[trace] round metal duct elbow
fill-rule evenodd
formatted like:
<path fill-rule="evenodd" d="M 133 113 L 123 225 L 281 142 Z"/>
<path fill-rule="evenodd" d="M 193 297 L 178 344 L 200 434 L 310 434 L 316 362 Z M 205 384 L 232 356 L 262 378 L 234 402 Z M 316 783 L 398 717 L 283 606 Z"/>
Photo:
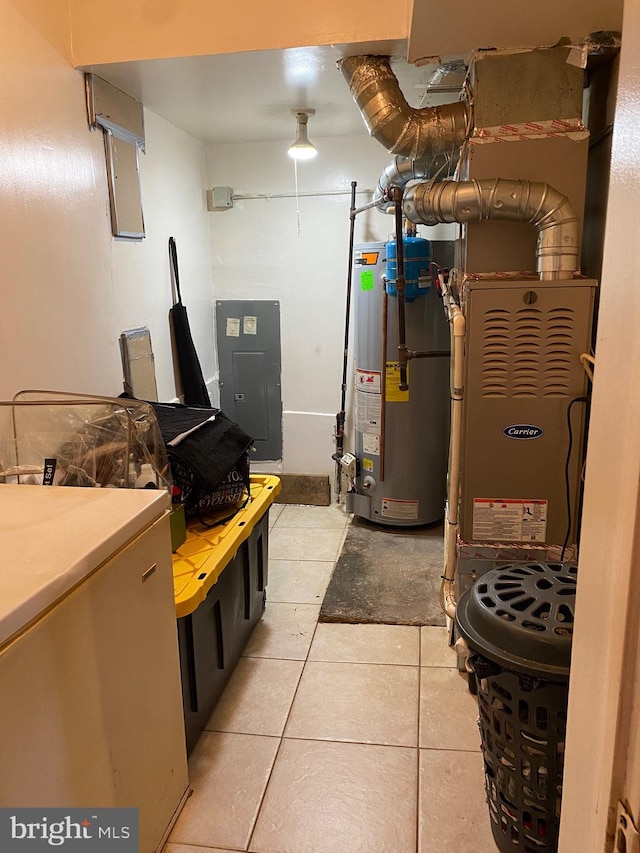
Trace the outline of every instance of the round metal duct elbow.
<path fill-rule="evenodd" d="M 373 198 L 374 205 L 384 212 L 389 212 L 386 207 L 390 204 L 388 196 L 392 187 L 404 188 L 411 181 L 434 179 L 441 175 L 441 181 L 451 176 L 451 159 L 448 155 L 444 154 L 433 157 L 424 156 L 414 160 L 398 155 L 387 164 L 379 179 Z"/>
<path fill-rule="evenodd" d="M 391 153 L 412 159 L 446 153 L 460 147 L 468 133 L 468 112 L 466 104 L 459 102 L 442 106 L 419 109 L 410 107 L 401 91 L 397 80 L 390 66 L 389 57 L 369 56 L 352 56 L 339 61 L 338 65 L 360 110 L 370 134 Z"/>
<path fill-rule="evenodd" d="M 546 183 L 500 179 L 484 179 L 472 181 L 445 181 L 438 183 L 423 183 L 409 188 L 403 201 L 403 213 L 413 223 L 432 225 L 445 222 L 466 222 L 488 219 L 532 223 L 537 229 L 537 270 L 541 279 L 570 279 L 579 267 L 579 222 L 571 203 L 567 197 Z"/>

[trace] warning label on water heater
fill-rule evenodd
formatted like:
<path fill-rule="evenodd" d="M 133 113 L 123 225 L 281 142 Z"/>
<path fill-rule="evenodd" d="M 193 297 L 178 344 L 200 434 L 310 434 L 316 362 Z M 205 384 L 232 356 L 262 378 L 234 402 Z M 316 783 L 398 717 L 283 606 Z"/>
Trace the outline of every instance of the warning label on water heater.
<path fill-rule="evenodd" d="M 473 539 L 483 541 L 535 542 L 545 543 L 546 539 L 548 508 L 548 500 L 530 500 L 486 498 L 476 498 L 473 502 Z"/>
<path fill-rule="evenodd" d="M 401 500 L 382 498 L 381 515 L 385 517 L 406 520 L 414 520 L 418 518 L 418 510 L 419 502 L 414 500 Z"/>
<path fill-rule="evenodd" d="M 382 412 L 381 401 L 381 396 L 368 393 L 359 390 L 356 394 L 356 430 L 363 433 L 378 436 L 381 434 L 381 416 Z"/>
<path fill-rule="evenodd" d="M 364 453 L 368 453 L 376 455 L 380 455 L 380 435 L 368 433 L 363 433 L 363 446 L 362 448 Z"/>
<path fill-rule="evenodd" d="M 357 390 L 368 393 L 375 394 L 381 394 L 381 379 L 382 375 L 380 371 L 368 371 L 357 369 L 355 377 L 355 385 Z"/>

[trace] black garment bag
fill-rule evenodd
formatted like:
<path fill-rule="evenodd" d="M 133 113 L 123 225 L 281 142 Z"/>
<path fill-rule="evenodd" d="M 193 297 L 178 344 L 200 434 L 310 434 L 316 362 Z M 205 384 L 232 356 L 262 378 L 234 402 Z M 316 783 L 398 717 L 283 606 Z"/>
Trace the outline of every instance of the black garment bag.
<path fill-rule="evenodd" d="M 174 279 L 178 301 L 173 306 L 170 311 L 170 321 L 172 325 L 178 363 L 185 405 L 211 407 L 209 395 L 204 380 L 201 367 L 191 333 L 186 309 L 182 302 L 180 289 L 177 254 L 175 238 L 169 237 L 169 249 L 170 263 Z"/>

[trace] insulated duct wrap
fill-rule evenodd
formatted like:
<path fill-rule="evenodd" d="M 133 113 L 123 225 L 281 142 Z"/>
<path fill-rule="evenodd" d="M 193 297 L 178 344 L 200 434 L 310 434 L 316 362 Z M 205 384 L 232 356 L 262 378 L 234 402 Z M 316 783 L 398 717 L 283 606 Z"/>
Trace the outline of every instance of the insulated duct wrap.
<path fill-rule="evenodd" d="M 413 160 L 409 158 L 398 155 L 388 163 L 379 179 L 373 198 L 374 205 L 387 212 L 386 208 L 389 204 L 389 190 L 393 187 L 404 188 L 409 182 L 417 180 L 435 179 L 436 175 L 442 174 L 443 179 L 450 176 L 451 160 L 447 155 L 439 155 L 435 157 L 425 156 Z"/>
<path fill-rule="evenodd" d="M 537 256 L 537 269 L 541 279 L 570 279 L 579 265 L 579 225 L 577 216 L 568 198 L 546 183 L 500 179 L 461 181 L 426 182 L 410 188 L 404 197 L 403 212 L 407 219 L 414 223 L 430 225 L 454 222 L 467 222 L 488 219 L 531 223 L 538 229 Z"/>
<path fill-rule="evenodd" d="M 403 95 L 390 65 L 388 57 L 370 56 L 354 56 L 341 60 L 338 64 L 364 119 L 370 134 L 390 152 L 412 159 L 450 153 L 461 145 L 467 133 L 468 113 L 466 104 L 459 102 L 442 106 L 419 109 L 410 107 Z"/>

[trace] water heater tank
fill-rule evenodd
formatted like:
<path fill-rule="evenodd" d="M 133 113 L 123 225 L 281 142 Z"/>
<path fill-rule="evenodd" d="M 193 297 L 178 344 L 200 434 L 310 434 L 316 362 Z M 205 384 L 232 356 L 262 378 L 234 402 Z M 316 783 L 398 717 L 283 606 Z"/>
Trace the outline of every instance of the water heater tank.
<path fill-rule="evenodd" d="M 347 509 L 357 515 L 384 525 L 413 526 L 435 522 L 444 516 L 449 433 L 449 357 L 412 359 L 408 368 L 409 391 L 400 391 L 399 386 L 397 297 L 385 295 L 388 243 L 376 242 L 356 245 L 354 287 L 355 328 L 354 332 L 355 380 L 353 416 L 357 470 L 354 486 L 347 494 Z M 422 289 L 423 296 L 406 306 L 407 343 L 412 350 L 449 352 L 449 329 L 436 287 Z M 386 345 L 382 342 L 386 325 Z M 424 252 L 425 246 L 416 244 Z"/>

